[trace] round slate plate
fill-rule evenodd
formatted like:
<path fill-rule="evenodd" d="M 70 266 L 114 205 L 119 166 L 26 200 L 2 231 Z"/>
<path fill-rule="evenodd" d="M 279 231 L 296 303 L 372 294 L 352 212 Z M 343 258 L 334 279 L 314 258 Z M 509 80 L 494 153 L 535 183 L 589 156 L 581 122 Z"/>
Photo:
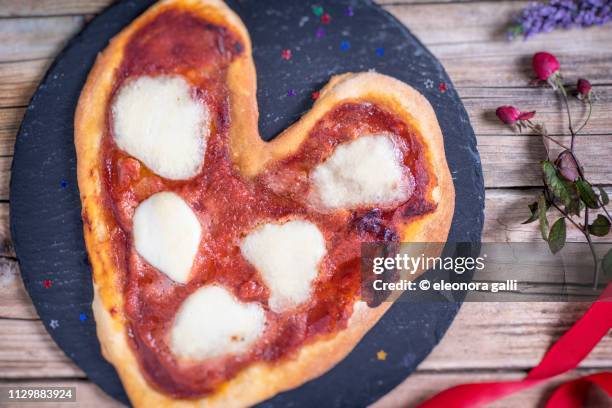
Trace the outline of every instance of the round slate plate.
<path fill-rule="evenodd" d="M 123 1 L 114 5 L 93 20 L 59 55 L 36 92 L 25 115 L 16 143 L 12 172 L 10 206 L 12 236 L 26 287 L 46 328 L 57 343 L 94 382 L 116 399 L 129 403 L 114 369 L 101 356 L 91 309 L 92 291 L 91 274 L 82 234 L 81 209 L 75 171 L 76 163 L 73 141 L 73 116 L 80 91 L 98 52 L 104 49 L 110 39 L 150 5 L 152 1 Z M 457 193 L 456 208 L 449 240 L 479 242 L 482 230 L 484 194 L 482 172 L 474 135 L 461 102 L 442 66 L 422 44 L 393 17 L 369 1 L 318 1 L 314 3 L 296 0 L 263 0 L 251 1 L 235 0 L 228 3 L 245 22 L 252 38 L 257 72 L 261 135 L 268 140 L 301 116 L 312 104 L 311 93 L 326 83 L 331 75 L 351 71 L 375 70 L 403 80 L 423 93 L 434 107 L 444 134 L 446 151 Z M 297 406 L 363 406 L 375 401 L 393 388 L 409 375 L 439 341 L 457 312 L 459 302 L 423 302 L 419 303 L 396 303 L 378 324 L 370 331 L 349 356 L 327 374 L 297 389 L 281 394 L 261 405 L 266 407 Z M 323 24 L 311 9 L 316 3 L 332 16 L 331 24 Z M 386 362 L 378 361 L 375 356 L 381 348 L 389 354 Z M 292 58 L 288 61 L 281 58 L 282 49 L 292 49 Z M 45 279 L 51 280 L 51 288 L 45 288 Z"/>

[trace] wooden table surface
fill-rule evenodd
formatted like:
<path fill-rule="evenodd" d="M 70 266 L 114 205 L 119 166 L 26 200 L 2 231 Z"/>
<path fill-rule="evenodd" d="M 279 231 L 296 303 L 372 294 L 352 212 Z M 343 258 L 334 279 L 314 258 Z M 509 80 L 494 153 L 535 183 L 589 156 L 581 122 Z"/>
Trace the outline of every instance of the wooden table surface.
<path fill-rule="evenodd" d="M 551 99 L 549 90 L 530 88 L 530 57 L 535 51 L 546 50 L 558 55 L 566 78 L 584 77 L 591 80 L 599 97 L 591 122 L 578 142 L 578 154 L 589 158 L 586 168 L 592 182 L 612 185 L 612 25 L 584 30 L 562 31 L 539 36 L 529 41 L 507 42 L 504 29 L 511 15 L 529 3 L 524 1 L 381 0 L 383 6 L 413 31 L 445 65 L 469 113 L 478 141 L 486 184 L 486 215 L 483 240 L 491 242 L 520 241 L 539 241 L 536 224 L 522 225 L 539 183 L 538 163 L 545 155 L 539 136 L 517 135 L 497 123 L 493 112 L 497 106 L 511 103 L 525 110 L 535 109 L 552 134 L 561 134 L 567 126 L 559 105 Z M 48 336 L 34 309 L 21 281 L 8 226 L 9 182 L 14 140 L 25 108 L 44 72 L 66 41 L 82 28 L 92 16 L 109 4 L 110 0 L 0 0 L 0 385 L 76 385 L 79 406 L 110 407 L 119 405 L 89 382 L 83 372 L 70 361 Z M 550 303 L 465 303 L 452 326 L 440 343 L 414 374 L 378 403 L 379 407 L 411 406 L 445 387 L 469 381 L 518 379 L 537 363 L 547 349 L 589 306 L 584 303 Z M 595 371 L 612 368 L 612 338 L 609 334 L 573 374 L 498 402 L 495 406 L 540 406 L 558 381 Z M 568 241 L 582 241 L 579 233 L 569 232 Z M 593 405 L 606 404 L 600 395 L 594 395 Z M 578 113 L 584 114 L 579 104 L 574 103 Z"/>

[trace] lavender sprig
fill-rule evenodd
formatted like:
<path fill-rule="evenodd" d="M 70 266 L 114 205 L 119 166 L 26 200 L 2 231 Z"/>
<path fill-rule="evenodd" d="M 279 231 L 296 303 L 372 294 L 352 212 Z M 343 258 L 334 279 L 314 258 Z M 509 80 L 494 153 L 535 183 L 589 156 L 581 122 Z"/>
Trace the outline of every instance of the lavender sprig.
<path fill-rule="evenodd" d="M 602 25 L 612 21 L 612 0 L 551 0 L 548 2 L 535 2 L 530 4 L 518 15 L 513 18 L 512 24 L 508 32 L 509 40 L 522 36 L 525 40 L 536 34 L 548 32 L 558 29 L 582 28 L 597 25 Z"/>

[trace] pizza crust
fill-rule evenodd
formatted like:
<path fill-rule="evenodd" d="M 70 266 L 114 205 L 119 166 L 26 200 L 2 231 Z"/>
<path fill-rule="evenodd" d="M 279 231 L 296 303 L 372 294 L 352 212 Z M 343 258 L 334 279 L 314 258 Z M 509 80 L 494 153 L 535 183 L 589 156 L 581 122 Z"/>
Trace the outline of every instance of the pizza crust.
<path fill-rule="evenodd" d="M 442 242 L 446 240 L 454 209 L 454 188 L 445 158 L 442 135 L 433 110 L 425 98 L 411 87 L 395 79 L 375 73 L 351 73 L 333 77 L 320 93 L 320 98 L 303 118 L 269 143 L 263 142 L 257 132 L 256 78 L 248 33 L 239 18 L 221 0 L 167 0 L 157 3 L 114 38 L 104 52 L 100 54 L 90 74 L 80 97 L 75 118 L 75 138 L 78 179 L 83 208 L 84 234 L 93 271 L 94 289 L 93 309 L 103 355 L 116 369 L 134 406 L 179 407 L 234 407 L 252 405 L 323 374 L 345 357 L 392 304 L 386 302 L 375 308 L 369 308 L 362 302 L 357 302 L 346 329 L 304 345 L 295 357 L 272 363 L 256 362 L 241 371 L 212 394 L 196 399 L 178 399 L 160 392 L 147 381 L 134 352 L 128 343 L 120 272 L 122 267 L 112 249 L 111 238 L 116 222 L 105 203 L 102 192 L 101 144 L 105 127 L 105 114 L 110 98 L 115 70 L 121 62 L 124 47 L 134 32 L 168 7 L 187 8 L 214 23 L 227 27 L 241 39 L 245 49 L 230 65 L 228 75 L 231 108 L 230 147 L 233 160 L 245 177 L 253 177 L 270 163 L 296 151 L 319 118 L 342 102 L 366 101 L 380 105 L 393 112 L 414 128 L 424 149 L 429 165 L 430 184 L 427 194 L 429 200 L 437 203 L 437 209 L 398 227 L 401 241 Z"/>

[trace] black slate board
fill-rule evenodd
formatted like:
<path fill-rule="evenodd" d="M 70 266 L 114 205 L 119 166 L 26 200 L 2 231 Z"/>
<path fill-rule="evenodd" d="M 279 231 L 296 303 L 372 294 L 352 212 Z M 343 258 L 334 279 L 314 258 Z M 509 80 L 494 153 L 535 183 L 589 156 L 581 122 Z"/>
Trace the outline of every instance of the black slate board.
<path fill-rule="evenodd" d="M 90 270 L 82 233 L 81 209 L 76 179 L 73 137 L 73 117 L 78 96 L 97 53 L 105 47 L 109 39 L 149 6 L 152 1 L 122 1 L 107 9 L 70 42 L 49 70 L 28 107 L 17 138 L 12 171 L 10 203 L 11 231 L 25 285 L 47 330 L 69 357 L 108 394 L 125 403 L 127 398 L 113 368 L 101 356 L 91 309 L 92 289 Z M 482 230 L 484 194 L 482 171 L 472 128 L 462 104 L 442 66 L 422 44 L 394 18 L 372 2 L 364 1 L 234 0 L 228 2 L 244 21 L 252 38 L 257 71 L 261 134 L 267 140 L 296 120 L 312 105 L 310 94 L 326 83 L 331 75 L 349 71 L 375 70 L 403 80 L 423 93 L 434 107 L 445 136 L 446 151 L 457 193 L 456 208 L 449 240 L 479 242 Z M 364 406 L 380 398 L 409 375 L 439 341 L 455 316 L 460 304 L 455 302 L 426 302 L 422 303 L 396 303 L 374 329 L 370 331 L 350 355 L 327 374 L 297 389 L 279 395 L 261 405 L 265 407 L 304 406 Z M 332 18 L 331 24 L 323 24 L 313 12 L 313 5 L 321 5 Z M 385 362 L 376 360 L 376 352 L 382 348 L 389 354 Z M 291 49 L 293 54 L 289 62 L 281 58 L 282 49 Z M 46 288 L 45 280 L 50 280 L 52 287 Z"/>

